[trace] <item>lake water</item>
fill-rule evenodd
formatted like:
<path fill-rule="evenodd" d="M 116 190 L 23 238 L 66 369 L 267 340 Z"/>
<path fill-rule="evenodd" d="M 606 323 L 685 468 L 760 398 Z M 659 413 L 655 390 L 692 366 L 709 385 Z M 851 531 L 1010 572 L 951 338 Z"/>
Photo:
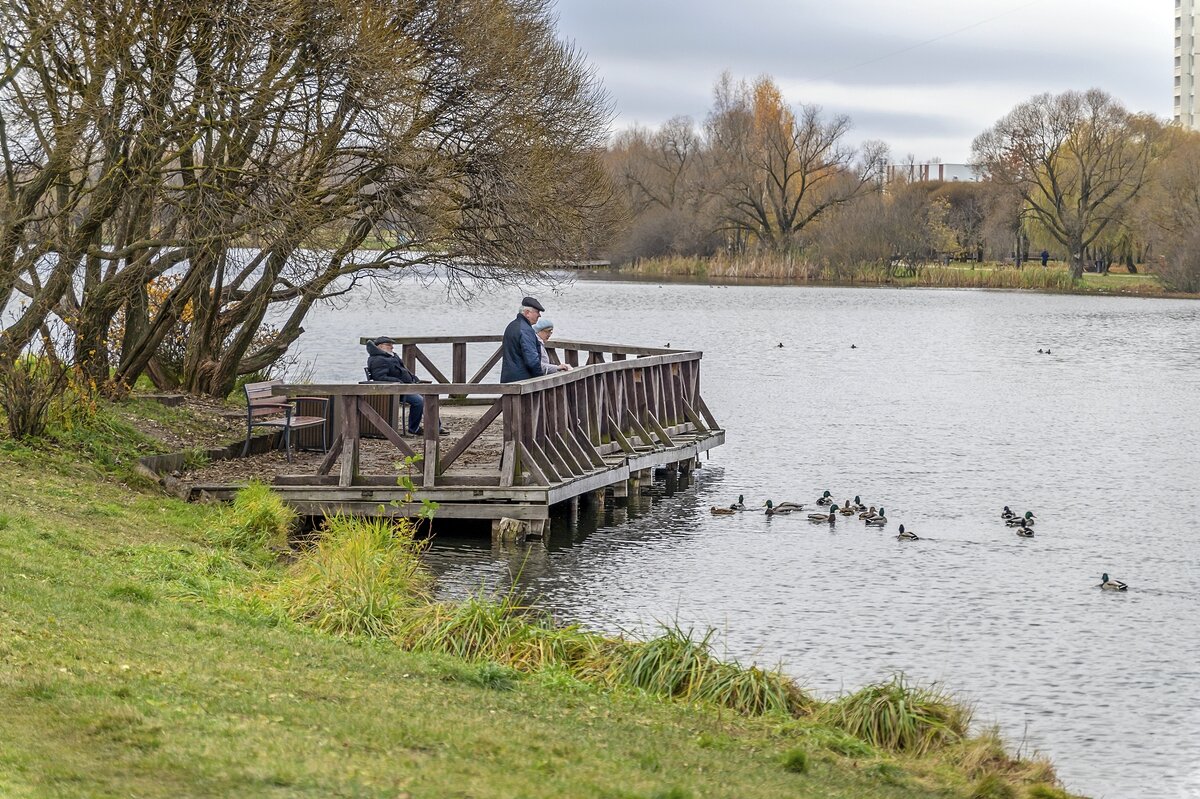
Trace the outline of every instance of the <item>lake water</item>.
<path fill-rule="evenodd" d="M 734 287 L 579 280 L 556 293 L 539 292 L 560 337 L 703 349 L 703 394 L 728 436 L 699 472 L 696 485 L 669 499 L 657 494 L 572 528 L 560 519 L 550 546 L 494 553 L 487 542 L 440 539 L 429 556 L 448 594 L 519 580 L 560 617 L 608 631 L 644 629 L 659 620 L 720 628 L 721 654 L 781 665 L 811 690 L 828 695 L 902 672 L 921 681 L 939 681 L 975 705 L 977 722 L 999 723 L 1011 744 L 1051 755 L 1068 787 L 1097 797 L 1200 798 L 1200 302 L 941 290 Z M 493 291 L 469 304 L 449 300 L 443 288 L 414 285 L 399 303 L 362 296 L 348 309 L 315 312 L 298 347 L 319 379 L 360 380 L 359 334 L 498 334 L 515 313 L 519 290 Z M 866 529 L 857 519 L 817 527 L 802 517 L 710 516 L 708 507 L 737 499 L 812 502 L 824 490 L 887 507 L 887 530 Z M 1038 514 L 1035 539 L 1020 539 L 998 519 L 1002 505 Z M 1124 595 L 1097 589 L 1102 571 L 1130 584 Z M 923 537 L 918 543 L 894 540 L 900 522 Z"/>

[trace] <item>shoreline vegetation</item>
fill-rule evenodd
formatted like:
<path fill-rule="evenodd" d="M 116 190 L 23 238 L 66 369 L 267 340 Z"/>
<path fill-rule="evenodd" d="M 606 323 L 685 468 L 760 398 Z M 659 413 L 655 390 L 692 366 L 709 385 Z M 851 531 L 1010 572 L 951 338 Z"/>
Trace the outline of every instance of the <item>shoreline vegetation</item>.
<path fill-rule="evenodd" d="M 800 258 L 767 253 L 734 257 L 721 256 L 709 257 L 671 256 L 639 259 L 610 268 L 611 274 L 642 279 L 664 278 L 717 282 L 750 282 L 777 285 L 801 285 L 851 287 L 881 287 L 948 288 L 1023 290 L 1036 292 L 1188 299 L 1200 299 L 1200 294 L 1169 291 L 1154 274 L 1129 274 L 1121 267 L 1113 267 L 1107 274 L 1085 273 L 1079 281 L 1072 280 L 1067 265 L 1052 262 L 1044 269 L 1038 261 L 1027 262 L 1020 268 L 996 262 L 953 262 L 949 265 L 929 264 L 899 267 L 875 264 L 862 264 L 853 268 L 837 270 L 814 265 Z"/>
<path fill-rule="evenodd" d="M 815 698 L 781 671 L 716 657 L 711 633 L 669 626 L 652 638 L 610 637 L 560 623 L 514 592 L 438 602 L 421 555 L 426 544 L 409 522 L 332 517 L 313 533 L 300 533 L 293 514 L 266 485 L 251 485 L 229 506 L 190 504 L 163 495 L 131 470 L 137 456 L 170 447 L 138 430 L 150 403 L 71 398 L 52 416 L 47 436 L 33 444 L 0 439 L 0 697 L 0 794 L 23 796 L 329 796 L 430 797 L 452 795 L 652 799 L 718 797 L 961 797 L 965 799 L 1067 798 L 1045 757 L 1012 755 L 996 730 L 973 728 L 970 708 L 935 686 L 923 686 L 898 675 L 832 699 Z M 158 408 L 152 413 L 155 430 L 184 432 L 204 428 L 195 410 Z"/>

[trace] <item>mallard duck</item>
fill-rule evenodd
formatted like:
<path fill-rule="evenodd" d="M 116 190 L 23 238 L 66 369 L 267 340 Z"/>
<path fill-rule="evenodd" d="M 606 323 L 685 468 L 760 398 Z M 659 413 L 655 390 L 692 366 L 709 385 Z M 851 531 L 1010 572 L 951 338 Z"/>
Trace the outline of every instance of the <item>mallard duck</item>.
<path fill-rule="evenodd" d="M 877 514 L 875 506 L 871 506 L 868 510 L 859 514 L 859 518 L 862 519 L 867 520 L 875 517 Z"/>
<path fill-rule="evenodd" d="M 869 526 L 883 526 L 887 524 L 887 520 L 885 514 L 885 509 L 881 506 L 878 512 L 875 516 L 866 519 L 866 524 Z"/>
<path fill-rule="evenodd" d="M 1034 537 L 1034 530 L 1022 524 L 1016 527 L 1016 534 L 1020 537 L 1024 537 L 1029 538 Z"/>
<path fill-rule="evenodd" d="M 832 505 L 833 501 L 830 492 L 827 490 L 823 493 L 822 497 L 817 500 L 816 504 L 820 506 L 827 506 Z"/>
<path fill-rule="evenodd" d="M 784 501 L 775 506 L 778 508 L 785 508 L 794 511 L 798 511 L 803 509 L 803 504 L 789 501 Z"/>
<path fill-rule="evenodd" d="M 737 511 L 731 508 L 724 507 L 712 506 L 709 511 L 713 515 L 732 515 L 737 513 Z"/>
<path fill-rule="evenodd" d="M 1112 580 L 1106 572 L 1102 576 L 1102 583 L 1098 586 L 1104 590 L 1119 591 L 1127 591 L 1127 586 L 1124 582 L 1117 580 Z"/>
<path fill-rule="evenodd" d="M 731 510 L 738 511 L 743 511 L 746 509 L 744 503 L 744 496 L 739 494 L 737 501 L 729 506 Z"/>
<path fill-rule="evenodd" d="M 838 510 L 838 505 L 832 505 L 828 514 L 821 514 L 819 513 L 809 514 L 808 519 L 813 522 L 822 522 L 835 523 Z"/>
<path fill-rule="evenodd" d="M 854 497 L 853 508 L 856 512 L 863 512 L 867 511 L 867 507 L 861 501 L 860 496 L 857 495 Z"/>
<path fill-rule="evenodd" d="M 898 535 L 896 536 L 897 540 L 908 540 L 913 541 L 920 540 L 916 534 L 910 531 L 906 531 L 905 527 L 902 523 L 899 527 Z"/>
<path fill-rule="evenodd" d="M 1027 511 L 1023 517 L 1017 517 L 1011 518 L 1006 521 L 1006 524 L 1011 527 L 1022 526 L 1034 526 L 1036 518 L 1033 513 Z"/>
<path fill-rule="evenodd" d="M 1006 505 L 1003 509 L 1001 516 L 1002 519 L 1007 520 L 1015 518 L 1016 514 Z"/>
<path fill-rule="evenodd" d="M 782 506 L 784 505 L 776 506 L 771 500 L 767 500 L 765 504 L 766 508 L 765 514 L 769 516 L 789 514 L 797 508 Z"/>
<path fill-rule="evenodd" d="M 845 516 L 850 516 L 854 515 L 857 511 L 851 505 L 848 499 L 845 504 L 840 508 L 839 513 Z"/>

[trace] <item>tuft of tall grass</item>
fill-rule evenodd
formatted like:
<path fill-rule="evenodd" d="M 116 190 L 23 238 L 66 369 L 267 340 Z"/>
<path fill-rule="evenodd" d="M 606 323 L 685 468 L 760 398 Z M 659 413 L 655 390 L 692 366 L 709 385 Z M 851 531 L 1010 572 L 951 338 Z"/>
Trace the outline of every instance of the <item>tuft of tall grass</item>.
<path fill-rule="evenodd" d="M 975 782 L 969 795 L 970 799 L 1016 799 L 1017 795 L 1015 788 L 997 774 L 986 774 Z"/>
<path fill-rule="evenodd" d="M 614 662 L 616 680 L 661 696 L 711 703 L 748 715 L 780 714 L 799 715 L 811 712 L 816 704 L 779 670 L 765 670 L 755 666 L 745 667 L 735 661 L 722 661 L 711 656 L 710 643 L 715 631 L 709 630 L 698 637 L 693 630 L 684 631 L 677 626 L 667 626 L 661 635 L 648 640 L 628 644 L 623 663 L 619 658 Z"/>
<path fill-rule="evenodd" d="M 224 511 L 210 530 L 210 536 L 214 543 L 236 551 L 249 562 L 268 563 L 287 547 L 288 537 L 298 517 L 267 485 L 253 480 L 249 485 L 236 493 L 232 505 Z"/>
<path fill-rule="evenodd" d="M 819 713 L 822 720 L 880 748 L 892 751 L 921 755 L 960 741 L 965 737 L 971 716 L 970 710 L 945 693 L 933 687 L 909 686 L 901 675 L 887 682 L 870 685 L 824 706 Z"/>
<path fill-rule="evenodd" d="M 549 615 L 530 606 L 514 591 L 494 597 L 477 594 L 457 603 L 432 603 L 413 609 L 395 635 L 401 645 L 415 651 L 443 653 L 470 660 L 487 660 L 502 664 L 522 672 L 531 673 L 556 664 L 571 666 L 587 662 L 601 645 L 599 636 L 585 632 L 576 626 L 558 627 Z"/>
<path fill-rule="evenodd" d="M 323 632 L 340 635 L 392 636 L 401 628 L 407 616 L 416 608 L 429 605 L 432 579 L 419 558 L 424 544 L 414 539 L 414 527 L 410 522 L 379 517 L 358 518 L 339 515 L 327 518 L 323 534 L 315 545 L 292 565 L 283 579 L 264 591 L 264 600 L 295 621 L 304 622 Z"/>

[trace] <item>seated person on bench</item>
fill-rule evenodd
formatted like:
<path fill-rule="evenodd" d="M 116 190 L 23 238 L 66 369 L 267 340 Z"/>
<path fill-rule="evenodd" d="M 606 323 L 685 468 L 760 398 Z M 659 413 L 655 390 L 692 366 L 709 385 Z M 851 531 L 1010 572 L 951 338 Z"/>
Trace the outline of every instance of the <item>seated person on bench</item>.
<path fill-rule="evenodd" d="M 395 342 L 387 337 L 382 337 L 366 344 L 368 354 L 367 369 L 371 381 L 384 382 L 418 383 L 417 377 L 405 367 L 400 357 L 393 352 Z M 406 394 L 398 398 L 410 406 L 408 419 L 408 434 L 413 435 L 423 434 L 421 424 L 424 408 L 423 397 L 418 394 Z"/>

